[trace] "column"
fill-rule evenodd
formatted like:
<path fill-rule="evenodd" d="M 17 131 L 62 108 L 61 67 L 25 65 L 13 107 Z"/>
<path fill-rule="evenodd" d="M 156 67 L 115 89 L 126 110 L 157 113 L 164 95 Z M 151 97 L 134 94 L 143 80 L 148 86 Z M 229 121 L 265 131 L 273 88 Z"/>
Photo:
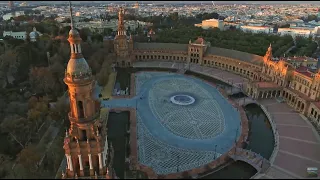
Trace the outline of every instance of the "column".
<path fill-rule="evenodd" d="M 92 161 L 92 157 L 91 154 L 88 154 L 89 158 L 89 162 L 90 170 L 93 169 Z"/>
<path fill-rule="evenodd" d="M 83 170 L 83 166 L 82 162 L 81 155 L 78 155 L 79 160 L 80 170 L 81 172 Z"/>
<path fill-rule="evenodd" d="M 103 161 L 102 162 L 104 168 L 106 165 L 106 154 L 105 156 L 104 152 L 102 152 L 102 157 Z"/>
<path fill-rule="evenodd" d="M 68 155 L 69 163 L 69 167 L 70 171 L 73 171 L 73 166 L 72 162 L 71 155 Z"/>
<path fill-rule="evenodd" d="M 68 155 L 66 154 L 65 153 L 67 164 L 67 170 L 71 169 L 70 168 Z"/>
<path fill-rule="evenodd" d="M 102 169 L 103 168 L 102 161 L 102 157 L 101 153 L 98 154 L 99 158 L 99 168 Z"/>
<path fill-rule="evenodd" d="M 101 153 L 102 159 L 102 166 L 105 167 L 106 165 L 106 160 L 107 158 L 105 154 L 105 151 Z"/>

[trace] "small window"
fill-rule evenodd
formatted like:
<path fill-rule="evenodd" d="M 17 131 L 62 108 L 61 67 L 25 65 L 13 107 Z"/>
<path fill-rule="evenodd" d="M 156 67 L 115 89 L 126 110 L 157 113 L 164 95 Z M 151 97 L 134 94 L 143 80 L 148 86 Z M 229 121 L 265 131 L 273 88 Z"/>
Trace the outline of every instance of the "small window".
<path fill-rule="evenodd" d="M 83 103 L 82 101 L 78 101 L 77 106 L 78 104 L 78 111 L 79 115 L 78 113 L 79 117 L 80 118 L 84 118 L 84 114 Z"/>
<path fill-rule="evenodd" d="M 82 132 L 82 134 L 83 140 L 85 140 L 86 142 L 87 138 L 86 130 L 81 130 Z"/>

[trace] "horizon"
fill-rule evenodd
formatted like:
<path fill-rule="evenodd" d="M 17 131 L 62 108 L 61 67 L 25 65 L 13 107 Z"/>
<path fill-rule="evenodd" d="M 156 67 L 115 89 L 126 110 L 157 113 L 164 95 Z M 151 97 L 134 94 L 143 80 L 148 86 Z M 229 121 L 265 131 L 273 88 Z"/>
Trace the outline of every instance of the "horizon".
<path fill-rule="evenodd" d="M 202 4 L 212 4 L 212 2 L 217 5 L 224 4 L 262 4 L 260 5 L 267 4 L 265 5 L 272 4 L 285 4 L 289 5 L 290 4 L 294 5 L 299 4 L 320 4 L 320 1 L 138 1 L 139 3 L 146 4 L 151 4 L 149 3 L 158 4 Z M 111 3 L 134 3 L 137 1 L 72 1 L 70 2 L 79 3 L 104 3 L 102 4 Z M 33 4 L 48 4 L 46 3 L 53 4 L 57 4 L 66 3 L 69 1 L 47 1 L 43 2 L 39 1 L 28 1 L 28 3 Z M 25 1 L 23 1 L 13 1 L 16 3 L 21 3 Z M 1 5 L 2 4 L 6 4 L 7 2 L 2 1 Z"/>

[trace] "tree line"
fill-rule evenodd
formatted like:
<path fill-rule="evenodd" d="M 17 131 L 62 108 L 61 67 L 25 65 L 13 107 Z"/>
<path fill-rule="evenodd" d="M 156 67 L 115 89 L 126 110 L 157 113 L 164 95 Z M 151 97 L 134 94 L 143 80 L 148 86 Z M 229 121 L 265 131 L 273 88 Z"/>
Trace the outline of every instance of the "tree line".
<path fill-rule="evenodd" d="M 68 127 L 67 114 L 69 107 L 66 103 L 66 93 L 67 87 L 63 81 L 65 71 L 70 55 L 70 47 L 68 41 L 66 40 L 68 31 L 71 27 L 62 28 L 55 22 L 49 20 L 38 24 L 37 27 L 43 34 L 37 42 L 33 42 L 20 40 L 9 37 L 5 37 L 3 42 L 0 42 L 0 139 L 3 140 L 0 149 L 0 156 L 3 161 L 0 160 L 0 178 L 32 178 L 43 177 L 50 178 L 55 173 L 61 162 L 63 153 L 57 153 L 62 150 L 63 134 L 59 134 L 57 143 L 51 146 L 58 146 L 61 150 L 56 152 L 49 150 L 43 161 L 47 168 L 40 168 L 38 163 L 42 158 L 46 148 L 42 143 L 47 141 L 42 138 L 52 121 L 56 121 L 58 125 L 65 118 L 65 127 Z M 100 86 L 104 86 L 108 81 L 108 77 L 111 71 L 111 65 L 115 58 L 112 52 L 112 46 L 105 44 L 101 41 L 94 40 L 93 42 L 82 42 L 82 53 L 92 69 L 94 77 Z M 56 39 L 55 34 L 59 35 L 63 38 Z M 14 173 L 11 168 L 15 162 L 15 168 Z"/>

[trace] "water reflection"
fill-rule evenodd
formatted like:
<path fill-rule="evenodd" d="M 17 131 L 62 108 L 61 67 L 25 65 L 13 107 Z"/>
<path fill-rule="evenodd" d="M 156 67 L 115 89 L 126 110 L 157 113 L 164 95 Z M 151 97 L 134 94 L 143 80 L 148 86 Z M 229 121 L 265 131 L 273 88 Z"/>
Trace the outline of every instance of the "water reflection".
<path fill-rule="evenodd" d="M 125 158 L 129 155 L 127 151 L 126 153 L 127 145 L 127 140 L 128 136 L 127 131 L 129 124 L 129 118 L 130 114 L 128 111 L 124 111 L 119 113 L 114 112 L 110 112 L 108 118 L 108 123 L 107 125 L 108 129 L 108 133 L 107 135 L 108 139 L 108 143 L 112 143 L 114 150 L 114 152 L 113 167 L 115 171 L 117 176 L 122 179 L 124 179 L 125 169 L 126 171 Z"/>
<path fill-rule="evenodd" d="M 255 152 L 262 155 L 264 158 L 269 159 L 273 151 L 274 147 L 274 137 L 271 125 L 269 121 L 263 111 L 258 105 L 254 104 L 250 104 L 245 107 L 245 109 L 249 122 L 249 127 L 250 131 L 249 136 L 249 143 L 246 148 L 246 149 L 250 149 Z"/>
<path fill-rule="evenodd" d="M 236 161 L 224 168 L 214 173 L 200 178 L 201 179 L 250 179 L 253 175 L 257 173 L 257 170 L 250 165 L 242 161 Z"/>

